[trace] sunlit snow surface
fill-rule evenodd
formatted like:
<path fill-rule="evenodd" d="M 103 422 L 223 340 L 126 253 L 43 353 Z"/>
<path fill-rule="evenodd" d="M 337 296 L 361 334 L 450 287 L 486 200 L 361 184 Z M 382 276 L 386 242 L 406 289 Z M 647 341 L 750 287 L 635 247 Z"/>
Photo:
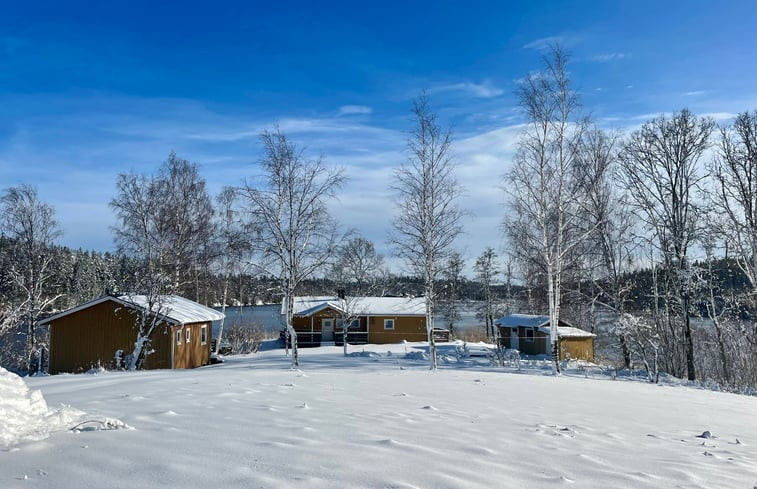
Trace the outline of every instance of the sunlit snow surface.
<path fill-rule="evenodd" d="M 757 398 L 670 385 L 654 385 L 571 369 L 559 378 L 551 377 L 548 366 L 524 362 L 522 370 L 490 366 L 485 357 L 457 358 L 449 348 L 438 372 L 430 372 L 416 344 L 351 347 L 354 356 L 344 357 L 340 346 L 301 350 L 301 370 L 291 370 L 282 349 L 228 359 L 224 364 L 191 370 L 58 376 L 24 379 L 31 389 L 40 389 L 49 406 L 70 405 L 94 419 L 117 419 L 134 429 L 55 431 L 43 441 L 23 440 L 10 450 L 0 451 L 0 488 L 207 487 L 333 488 L 346 487 L 396 488 L 557 487 L 604 488 L 752 488 L 757 482 Z M 712 438 L 699 437 L 706 430 Z"/>

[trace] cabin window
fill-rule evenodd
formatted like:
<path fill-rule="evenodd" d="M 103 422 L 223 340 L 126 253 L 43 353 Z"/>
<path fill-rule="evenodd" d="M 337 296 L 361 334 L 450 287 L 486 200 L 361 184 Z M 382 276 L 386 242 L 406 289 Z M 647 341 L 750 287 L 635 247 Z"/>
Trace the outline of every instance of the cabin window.
<path fill-rule="evenodd" d="M 393 319 L 384 319 L 384 329 L 387 330 L 394 330 L 395 328 L 395 320 Z"/>
<path fill-rule="evenodd" d="M 191 330 L 192 329 L 188 328 L 186 330 L 186 343 L 190 343 L 190 334 Z"/>
<path fill-rule="evenodd" d="M 526 328 L 525 333 L 526 334 L 525 339 L 526 342 L 534 342 L 534 329 L 532 328 Z"/>
<path fill-rule="evenodd" d="M 349 324 L 348 329 L 354 329 L 359 327 L 360 325 L 360 320 L 358 319 L 352 319 Z M 341 330 L 343 329 L 344 321 L 343 319 L 337 319 L 337 324 L 336 322 L 337 329 Z"/>
<path fill-rule="evenodd" d="M 182 336 L 181 335 L 181 330 L 177 330 L 176 333 L 176 343 L 180 345 L 182 341 L 181 340 Z"/>
<path fill-rule="evenodd" d="M 204 345 L 207 343 L 207 326 L 205 325 L 204 324 L 201 328 L 201 344 Z"/>

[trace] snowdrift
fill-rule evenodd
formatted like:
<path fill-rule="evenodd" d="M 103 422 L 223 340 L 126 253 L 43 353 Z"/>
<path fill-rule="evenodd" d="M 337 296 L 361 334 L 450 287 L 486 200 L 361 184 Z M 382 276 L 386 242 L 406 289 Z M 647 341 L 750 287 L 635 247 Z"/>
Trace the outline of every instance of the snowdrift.
<path fill-rule="evenodd" d="M 0 367 L 0 450 L 7 450 L 21 442 L 45 439 L 51 432 L 68 429 L 74 426 L 82 420 L 85 413 L 70 407 L 65 407 L 55 410 L 49 408 L 40 391 L 31 391 L 19 376 Z"/>

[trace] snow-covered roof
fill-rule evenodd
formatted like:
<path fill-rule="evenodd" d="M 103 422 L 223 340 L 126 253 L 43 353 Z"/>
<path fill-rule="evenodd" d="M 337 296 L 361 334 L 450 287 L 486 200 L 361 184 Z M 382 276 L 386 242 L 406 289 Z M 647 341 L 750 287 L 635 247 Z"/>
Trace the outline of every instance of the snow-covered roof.
<path fill-rule="evenodd" d="M 168 295 L 161 297 L 157 304 L 152 305 L 158 308 L 158 312 L 169 319 L 181 324 L 219 320 L 223 318 L 224 314 L 220 312 L 193 301 L 177 295 Z M 123 295 L 118 298 L 136 305 L 145 310 L 148 306 L 148 300 L 147 296 L 141 295 Z"/>
<path fill-rule="evenodd" d="M 161 297 L 158 304 L 153 304 L 156 311 L 170 322 L 178 324 L 182 324 L 220 320 L 224 317 L 223 313 L 177 295 L 166 295 Z M 38 323 L 41 325 L 49 323 L 57 319 L 107 301 L 113 301 L 128 307 L 134 307 L 146 310 L 148 305 L 147 297 L 143 295 L 123 295 L 118 297 L 112 296 L 104 296 L 92 300 L 73 308 L 46 318 Z"/>
<path fill-rule="evenodd" d="M 558 326 L 558 337 L 563 338 L 569 337 L 580 338 L 595 337 L 596 335 L 587 331 L 574 327 Z M 550 330 L 549 326 L 539 327 L 539 331 L 546 334 L 550 334 Z"/>
<path fill-rule="evenodd" d="M 538 328 L 539 331 L 546 334 L 550 334 L 549 321 L 549 316 L 542 315 L 510 314 L 498 319 L 494 321 L 494 325 L 511 328 L 520 327 L 531 327 Z M 559 323 L 564 325 L 558 325 L 558 336 L 562 338 L 569 337 L 579 338 L 584 337 L 595 337 L 596 335 L 587 331 L 569 325 L 566 321 L 560 320 Z"/>
<path fill-rule="evenodd" d="M 518 326 L 527 327 L 540 327 L 549 324 L 549 316 L 542 316 L 522 314 L 510 314 L 494 321 L 495 325 L 506 327 L 514 327 Z"/>
<path fill-rule="evenodd" d="M 389 297 L 349 297 L 344 301 L 334 296 L 302 296 L 293 298 L 293 315 L 308 316 L 328 308 L 343 312 L 347 310 L 350 314 L 359 315 L 389 316 L 398 315 L 406 316 L 411 315 L 423 316 L 426 312 L 426 303 L 425 298 Z M 284 313 L 282 304 L 282 315 Z"/>

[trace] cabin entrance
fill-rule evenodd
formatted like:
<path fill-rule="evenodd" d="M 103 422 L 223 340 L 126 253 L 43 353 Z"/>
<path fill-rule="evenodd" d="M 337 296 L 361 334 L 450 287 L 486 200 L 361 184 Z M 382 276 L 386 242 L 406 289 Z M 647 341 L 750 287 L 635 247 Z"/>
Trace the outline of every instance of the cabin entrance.
<path fill-rule="evenodd" d="M 321 342 L 334 342 L 334 318 L 330 319 L 321 319 Z"/>
<path fill-rule="evenodd" d="M 511 328 L 510 331 L 510 348 L 517 350 L 519 350 L 519 345 L 518 328 Z"/>

